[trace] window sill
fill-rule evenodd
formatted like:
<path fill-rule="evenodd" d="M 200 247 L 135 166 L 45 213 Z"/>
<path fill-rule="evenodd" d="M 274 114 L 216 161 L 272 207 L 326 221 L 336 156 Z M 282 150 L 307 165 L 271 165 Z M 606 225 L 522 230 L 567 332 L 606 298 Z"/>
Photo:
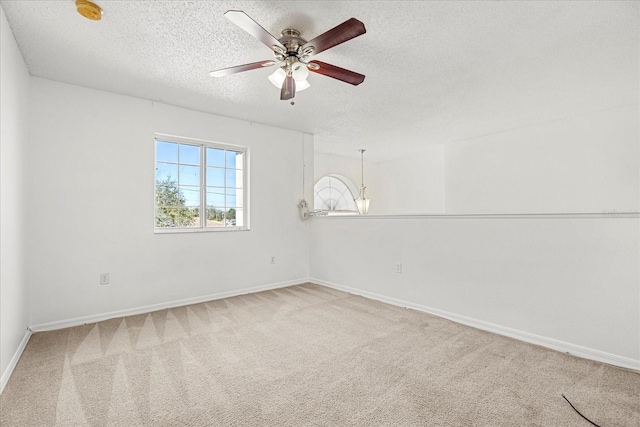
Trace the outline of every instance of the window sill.
<path fill-rule="evenodd" d="M 315 219 L 328 220 L 356 220 L 369 219 L 373 220 L 378 219 L 502 219 L 507 218 L 522 219 L 555 218 L 559 219 L 568 218 L 596 218 L 619 219 L 640 219 L 640 212 L 602 212 L 600 213 L 508 213 L 476 214 L 433 213 L 429 214 L 391 214 L 387 215 L 373 214 L 361 215 L 357 214 L 351 215 L 322 215 L 312 214 L 311 217 Z"/>
<path fill-rule="evenodd" d="M 240 227 L 231 227 L 209 228 L 158 228 L 154 229 L 154 234 L 170 234 L 193 233 L 198 233 L 221 232 L 248 231 L 250 231 L 250 228 L 246 226 Z"/>

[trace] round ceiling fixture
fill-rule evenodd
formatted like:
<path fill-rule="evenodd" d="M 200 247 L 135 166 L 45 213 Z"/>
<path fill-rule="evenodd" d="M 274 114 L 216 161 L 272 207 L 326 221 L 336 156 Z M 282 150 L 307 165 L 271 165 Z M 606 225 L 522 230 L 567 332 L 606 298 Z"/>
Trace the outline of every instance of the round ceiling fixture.
<path fill-rule="evenodd" d="M 81 15 L 88 19 L 97 21 L 101 19 L 103 12 L 101 8 L 96 4 L 88 0 L 76 0 L 76 4 L 77 10 Z"/>

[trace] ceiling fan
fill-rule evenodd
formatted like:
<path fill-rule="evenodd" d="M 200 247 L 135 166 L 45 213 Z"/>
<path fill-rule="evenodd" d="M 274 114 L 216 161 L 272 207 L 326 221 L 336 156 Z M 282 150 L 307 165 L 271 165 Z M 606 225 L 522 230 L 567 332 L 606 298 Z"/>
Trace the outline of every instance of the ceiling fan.
<path fill-rule="evenodd" d="M 280 67 L 269 78 L 272 83 L 281 88 L 280 100 L 289 100 L 295 98 L 296 90 L 300 91 L 308 88 L 310 84 L 306 81 L 309 71 L 336 79 L 354 85 L 358 85 L 364 81 L 364 75 L 316 60 L 309 61 L 310 57 L 337 45 L 364 34 L 366 30 L 363 23 L 356 19 L 352 18 L 309 41 L 300 37 L 300 31 L 293 29 L 283 29 L 280 39 L 276 38 L 241 10 L 229 10 L 223 15 L 228 19 L 253 36 L 272 50 L 274 55 L 275 59 L 256 62 L 217 70 L 210 72 L 211 77 L 220 77 L 251 70 L 277 65 Z"/>

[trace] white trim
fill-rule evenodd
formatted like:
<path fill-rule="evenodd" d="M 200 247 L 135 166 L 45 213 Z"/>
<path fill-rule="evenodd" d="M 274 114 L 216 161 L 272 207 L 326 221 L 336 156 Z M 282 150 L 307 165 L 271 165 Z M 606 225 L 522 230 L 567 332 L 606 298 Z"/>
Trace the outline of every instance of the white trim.
<path fill-rule="evenodd" d="M 208 140 L 197 138 L 193 138 L 169 134 L 154 132 L 154 139 L 163 142 L 173 142 L 186 144 L 199 145 L 205 144 L 214 148 L 226 149 L 232 147 L 240 149 L 239 151 L 243 151 L 249 147 L 247 147 L 235 144 L 216 142 L 217 141 Z"/>
<path fill-rule="evenodd" d="M 23 352 L 27 345 L 32 334 L 31 328 L 28 328 L 22 340 L 10 362 L 6 369 L 2 374 L 0 381 L 0 394 L 2 393 L 12 374 Z"/>
<path fill-rule="evenodd" d="M 92 315 L 33 325 L 30 329 L 35 332 L 49 331 L 98 322 L 110 319 L 134 315 L 143 314 L 165 309 L 199 303 L 241 295 L 286 287 L 300 284 L 308 282 L 309 278 L 301 278 L 299 279 L 263 285 L 231 291 L 227 291 L 203 296 L 165 302 L 161 303 Z"/>
<path fill-rule="evenodd" d="M 586 219 L 590 218 L 603 219 L 632 219 L 636 220 L 640 219 L 640 212 L 631 211 L 626 212 L 610 211 L 612 212 L 590 213 L 529 213 L 515 214 L 486 213 L 462 214 L 444 213 L 422 214 L 369 215 L 361 215 L 357 214 L 351 215 L 331 216 L 319 215 L 313 216 L 316 218 L 347 219 L 345 220 L 359 219 L 383 219 L 387 220 L 402 219 L 510 219 Z"/>
<path fill-rule="evenodd" d="M 244 231 L 251 231 L 247 226 L 222 226 L 220 227 L 195 227 L 187 228 L 189 227 L 163 228 L 154 228 L 154 234 L 168 234 L 191 233 L 223 232 Z"/>
<path fill-rule="evenodd" d="M 320 285 L 372 299 L 393 305 L 412 309 L 445 318 L 461 324 L 545 347 L 575 356 L 625 368 L 640 371 L 640 360 L 638 360 L 605 352 L 522 331 L 469 317 L 390 297 L 318 279 L 310 278 L 311 282 Z"/>

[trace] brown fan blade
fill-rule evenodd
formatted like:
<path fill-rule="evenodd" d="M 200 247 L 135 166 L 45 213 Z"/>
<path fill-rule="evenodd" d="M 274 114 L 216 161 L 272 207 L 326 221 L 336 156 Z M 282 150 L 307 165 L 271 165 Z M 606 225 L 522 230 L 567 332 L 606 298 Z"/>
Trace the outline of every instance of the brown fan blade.
<path fill-rule="evenodd" d="M 316 67 L 308 67 L 309 71 L 327 76 L 335 79 L 340 80 L 353 85 L 358 85 L 364 81 L 365 75 L 360 74 L 349 70 L 319 61 L 310 61 L 310 64 L 315 64 L 320 67 L 317 69 L 313 69 Z"/>
<path fill-rule="evenodd" d="M 271 49 L 276 46 L 286 52 L 286 49 L 279 40 L 262 27 L 245 13 L 239 10 L 229 10 L 223 15 L 232 22 L 250 34 Z"/>
<path fill-rule="evenodd" d="M 267 67 L 275 64 L 278 62 L 271 60 L 266 60 L 268 61 L 263 61 L 241 65 L 213 71 L 210 72 L 210 76 L 215 77 L 220 77 L 245 71 Z"/>
<path fill-rule="evenodd" d="M 281 91 L 281 95 L 280 100 L 287 100 L 291 99 L 295 97 L 295 88 L 296 90 L 295 81 L 292 75 L 288 75 L 285 79 Z"/>
<path fill-rule="evenodd" d="M 366 33 L 365 27 L 363 23 L 355 18 L 350 19 L 320 35 L 303 45 L 302 49 L 313 46 L 314 50 L 312 54 L 316 54 L 342 43 Z"/>

